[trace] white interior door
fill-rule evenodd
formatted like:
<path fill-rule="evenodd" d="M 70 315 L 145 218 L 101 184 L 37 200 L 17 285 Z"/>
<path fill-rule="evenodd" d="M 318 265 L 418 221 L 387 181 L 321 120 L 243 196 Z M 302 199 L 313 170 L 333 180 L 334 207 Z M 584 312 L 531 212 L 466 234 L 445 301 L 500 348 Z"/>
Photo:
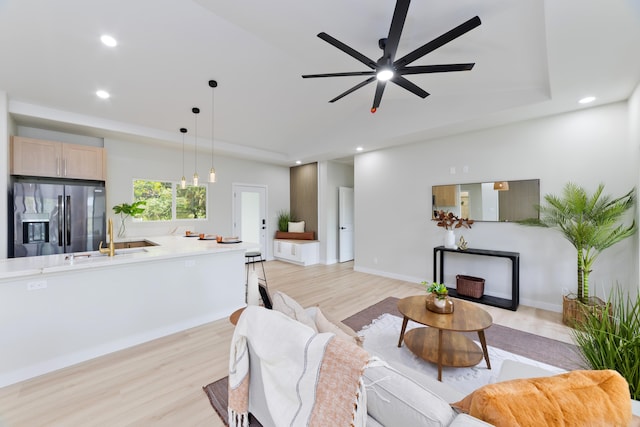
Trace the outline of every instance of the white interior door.
<path fill-rule="evenodd" d="M 353 188 L 343 187 L 339 187 L 339 262 L 346 262 L 354 259 L 354 192 Z"/>
<path fill-rule="evenodd" d="M 261 251 L 263 259 L 267 259 L 267 248 L 266 241 L 267 225 L 266 214 L 267 210 L 266 203 L 266 186 L 260 186 L 233 184 L 233 215 L 234 219 L 233 224 L 233 234 L 239 237 L 244 242 L 257 244 L 255 249 Z"/>

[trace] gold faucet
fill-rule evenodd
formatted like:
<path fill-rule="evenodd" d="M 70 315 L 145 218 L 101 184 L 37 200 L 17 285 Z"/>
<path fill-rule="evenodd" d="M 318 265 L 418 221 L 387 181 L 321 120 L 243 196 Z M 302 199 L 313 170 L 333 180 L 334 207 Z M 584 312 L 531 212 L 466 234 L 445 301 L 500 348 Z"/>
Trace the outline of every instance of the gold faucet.
<path fill-rule="evenodd" d="M 101 241 L 99 245 L 99 252 L 103 254 L 108 254 L 109 257 L 113 257 L 115 254 L 115 248 L 113 234 L 113 223 L 112 219 L 109 219 L 108 222 L 107 227 L 107 231 L 109 239 L 109 244 L 107 248 L 102 248 L 102 246 L 103 242 Z"/>

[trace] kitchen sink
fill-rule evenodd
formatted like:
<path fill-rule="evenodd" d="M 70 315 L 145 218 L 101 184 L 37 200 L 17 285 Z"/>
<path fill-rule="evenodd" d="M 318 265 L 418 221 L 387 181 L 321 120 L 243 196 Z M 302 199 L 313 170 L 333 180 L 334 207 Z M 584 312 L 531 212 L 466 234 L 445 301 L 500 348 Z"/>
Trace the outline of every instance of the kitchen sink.
<path fill-rule="evenodd" d="M 65 261 L 78 262 L 88 261 L 92 259 L 108 257 L 108 254 L 102 253 L 98 251 L 94 251 L 90 252 L 85 252 L 69 254 L 65 257 Z M 138 253 L 144 253 L 149 251 L 143 247 L 134 247 L 136 248 L 116 249 L 114 256 L 120 256 Z"/>

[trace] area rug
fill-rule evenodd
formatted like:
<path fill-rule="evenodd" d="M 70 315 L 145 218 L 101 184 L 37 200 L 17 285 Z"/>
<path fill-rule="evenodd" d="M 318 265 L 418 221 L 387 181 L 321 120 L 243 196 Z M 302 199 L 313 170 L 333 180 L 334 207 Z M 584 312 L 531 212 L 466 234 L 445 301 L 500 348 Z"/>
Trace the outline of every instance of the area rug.
<path fill-rule="evenodd" d="M 492 369 L 488 370 L 484 361 L 472 368 L 443 368 L 443 381 L 466 395 L 481 385 L 494 382 L 503 361 L 509 359 L 540 367 L 554 373 L 581 368 L 581 359 L 574 345 L 494 324 L 485 333 Z M 402 318 L 397 309 L 397 298 L 389 297 L 342 321 L 365 337 L 365 349 L 375 353 L 392 364 L 403 364 L 434 378 L 437 377 L 437 367 L 416 357 L 404 345 L 398 349 L 397 344 Z M 228 425 L 227 405 L 228 399 L 228 381 L 226 377 L 202 387 L 210 402 L 224 423 Z M 251 417 L 250 427 L 262 426 L 255 418 Z M 413 322 L 409 322 L 407 329 L 422 326 Z M 477 333 L 468 336 L 477 342 Z"/>
<path fill-rule="evenodd" d="M 494 324 L 485 331 L 486 341 L 488 345 L 540 362 L 567 370 L 586 369 L 576 346 L 571 344 L 496 324 Z M 343 322 L 355 331 L 359 331 L 376 319 L 386 313 L 402 317 L 397 308 L 398 298 L 389 297 L 347 318 Z M 477 340 L 477 333 L 470 333 L 466 335 L 473 340 Z M 399 329 L 396 341 L 399 334 Z"/>

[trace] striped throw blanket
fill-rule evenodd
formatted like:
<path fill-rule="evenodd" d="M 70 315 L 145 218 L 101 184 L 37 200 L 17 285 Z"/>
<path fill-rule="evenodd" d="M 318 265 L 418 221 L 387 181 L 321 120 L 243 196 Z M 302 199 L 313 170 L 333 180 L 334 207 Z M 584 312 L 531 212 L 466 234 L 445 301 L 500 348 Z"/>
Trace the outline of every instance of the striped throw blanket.
<path fill-rule="evenodd" d="M 352 426 L 358 427 L 366 425 L 366 394 L 361 376 L 370 358 L 367 352 L 353 343 L 342 340 L 329 333 L 319 333 L 279 312 L 249 305 L 245 310 L 237 324 L 231 344 L 229 374 L 229 423 L 231 427 L 248 426 L 249 386 L 250 388 L 249 363 L 260 363 L 268 409 L 276 426 Z M 259 359 L 249 361 L 248 343 Z"/>

